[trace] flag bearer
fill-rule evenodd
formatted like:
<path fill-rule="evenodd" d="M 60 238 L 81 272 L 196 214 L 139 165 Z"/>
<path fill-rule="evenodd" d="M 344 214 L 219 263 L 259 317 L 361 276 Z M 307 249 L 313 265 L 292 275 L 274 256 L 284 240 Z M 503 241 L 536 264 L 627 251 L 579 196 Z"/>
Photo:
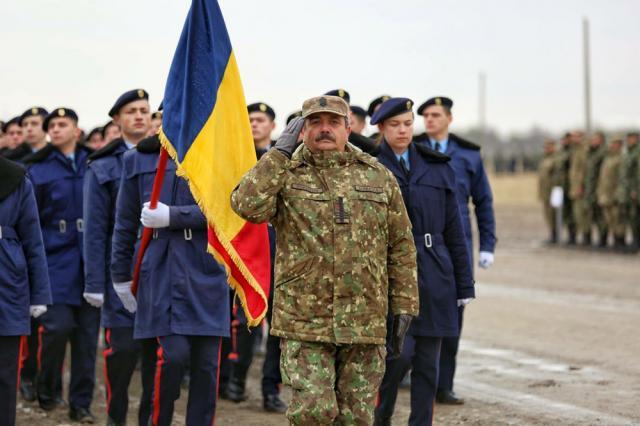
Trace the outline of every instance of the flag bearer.
<path fill-rule="evenodd" d="M 159 343 L 155 376 L 152 419 L 152 425 L 172 425 L 174 404 L 180 395 L 180 386 L 184 371 L 188 366 L 191 374 L 186 421 L 187 425 L 211 425 L 215 416 L 217 381 L 221 338 L 229 335 L 229 294 L 225 271 L 207 251 L 207 222 L 191 194 L 186 181 L 176 176 L 176 164 L 172 161 L 168 162 L 159 203 L 156 209 L 150 210 L 148 205 L 155 175 L 160 146 L 158 137 L 151 137 L 140 142 L 135 149 L 124 154 L 122 178 L 117 200 L 114 233 L 112 243 L 111 274 L 114 288 L 128 311 L 135 312 L 134 339 L 156 338 Z M 137 299 L 131 293 L 131 285 L 135 246 L 140 224 L 154 229 L 153 237 L 146 252 L 141 268 Z"/>

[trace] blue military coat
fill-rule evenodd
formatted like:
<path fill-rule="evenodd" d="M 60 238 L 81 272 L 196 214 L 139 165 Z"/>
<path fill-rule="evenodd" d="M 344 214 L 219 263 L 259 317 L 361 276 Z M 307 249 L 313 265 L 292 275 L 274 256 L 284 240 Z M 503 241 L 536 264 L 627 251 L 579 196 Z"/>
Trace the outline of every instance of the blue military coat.
<path fill-rule="evenodd" d="M 400 187 L 411 222 L 417 253 L 420 311 L 419 316 L 412 321 L 409 333 L 420 336 L 450 337 L 459 335 L 457 300 L 474 297 L 474 284 L 464 231 L 455 192 L 456 184 L 454 173 L 445 156 L 412 143 L 409 147 L 410 171 L 408 176 L 403 172 L 395 155 L 387 143 L 383 142 L 377 159 L 394 174 Z"/>
<path fill-rule="evenodd" d="M 40 227 L 37 208 L 32 186 L 26 177 L 24 169 L 11 161 L 0 158 L 0 336 L 30 335 L 31 329 L 29 307 L 33 305 L 51 305 L 51 294 L 45 254 Z"/>
<path fill-rule="evenodd" d="M 84 185 L 84 219 L 85 231 L 84 248 L 85 270 L 85 292 L 104 294 L 104 300 L 101 315 L 102 326 L 106 328 L 125 327 L 133 327 L 135 317 L 125 309 L 113 288 L 109 267 L 111 254 L 111 242 L 115 218 L 116 201 L 122 173 L 122 156 L 128 149 L 123 139 L 116 139 L 102 149 L 90 155 Z"/>
<path fill-rule="evenodd" d="M 83 183 L 87 160 L 90 150 L 79 145 L 75 152 L 74 164 L 58 150 L 49 145 L 24 160 L 29 167 L 28 172 L 33 186 L 38 207 L 41 228 L 47 259 L 49 276 L 54 304 L 81 305 L 84 285 L 83 259 L 82 255 L 83 233 L 82 207 L 83 203 Z"/>
<path fill-rule="evenodd" d="M 492 193 L 480 154 L 480 147 L 453 134 L 449 134 L 446 154 L 451 157 L 451 164 L 454 170 L 457 182 L 456 191 L 470 254 L 472 256 L 472 237 L 469 207 L 469 200 L 473 203 L 478 226 L 480 251 L 494 252 L 496 241 L 496 227 L 494 214 Z M 415 138 L 418 143 L 429 144 L 429 138 L 423 134 Z"/>
<path fill-rule="evenodd" d="M 207 225 L 206 220 L 193 198 L 185 180 L 177 177 L 175 163 L 169 160 L 159 201 L 170 206 L 170 227 L 156 230 L 145 254 L 141 269 L 137 298 L 138 308 L 135 317 L 134 338 L 148 338 L 173 334 L 196 335 L 229 336 L 230 318 L 230 303 L 225 271 L 207 251 Z M 140 216 L 143 204 L 150 199 L 158 159 L 159 143 L 156 136 L 140 142 L 136 150 L 130 150 L 123 155 L 123 173 L 117 200 L 115 225 L 112 243 L 111 275 L 114 282 L 126 282 L 131 280 L 134 262 L 134 249 L 140 224 Z"/>

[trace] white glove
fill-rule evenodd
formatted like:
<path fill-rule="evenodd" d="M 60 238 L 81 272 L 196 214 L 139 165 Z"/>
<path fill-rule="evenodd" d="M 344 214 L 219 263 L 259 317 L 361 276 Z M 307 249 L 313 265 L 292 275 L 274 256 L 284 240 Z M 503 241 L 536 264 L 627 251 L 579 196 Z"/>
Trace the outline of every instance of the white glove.
<path fill-rule="evenodd" d="M 474 298 L 465 298 L 463 299 L 458 299 L 457 302 L 457 306 L 459 307 L 464 306 L 470 303 L 473 299 Z"/>
<path fill-rule="evenodd" d="M 101 308 L 104 302 L 104 295 L 101 293 L 92 293 L 84 292 L 83 296 L 87 303 L 96 308 Z"/>
<path fill-rule="evenodd" d="M 479 256 L 479 266 L 484 269 L 487 269 L 494 264 L 494 254 L 490 252 L 480 251 Z"/>
<path fill-rule="evenodd" d="M 47 311 L 47 306 L 45 305 L 31 305 L 29 309 L 30 314 L 33 318 L 37 318 L 39 317 Z"/>
<path fill-rule="evenodd" d="M 113 283 L 113 287 L 122 303 L 125 309 L 131 313 L 135 313 L 137 309 L 137 302 L 131 291 L 131 287 L 132 281 L 121 283 Z"/>
<path fill-rule="evenodd" d="M 143 225 L 148 228 L 164 228 L 169 226 L 170 220 L 170 208 L 165 204 L 158 202 L 157 206 L 154 210 L 149 208 L 149 202 L 144 202 L 140 220 Z"/>

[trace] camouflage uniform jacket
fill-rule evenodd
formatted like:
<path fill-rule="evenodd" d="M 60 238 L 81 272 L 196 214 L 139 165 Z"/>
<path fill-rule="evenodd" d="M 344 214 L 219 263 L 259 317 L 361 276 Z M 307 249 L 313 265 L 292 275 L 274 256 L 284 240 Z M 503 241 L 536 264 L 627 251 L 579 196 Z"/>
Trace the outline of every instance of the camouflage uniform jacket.
<path fill-rule="evenodd" d="M 618 184 L 620 167 L 622 158 L 622 154 L 618 153 L 614 154 L 610 152 L 604 160 L 600 171 L 597 188 L 597 201 L 600 206 L 609 206 L 616 203 L 615 192 Z"/>
<path fill-rule="evenodd" d="M 275 148 L 265 154 L 254 168 L 245 175 L 231 195 L 232 208 L 241 216 L 254 223 L 269 222 L 276 228 L 277 239 L 272 334 L 289 339 L 344 344 L 385 344 L 387 309 L 394 314 L 418 315 L 418 298 L 416 253 L 410 223 L 399 187 L 393 175 L 374 158 L 347 144 L 346 152 L 312 153 L 302 144 L 289 160 Z"/>
<path fill-rule="evenodd" d="M 633 191 L 637 195 L 636 189 L 638 185 L 640 170 L 637 165 L 640 163 L 640 142 L 628 149 L 627 153 L 623 155 L 620 167 L 619 185 L 616 191 L 616 198 L 618 202 L 625 205 L 631 203 L 631 194 Z"/>
<path fill-rule="evenodd" d="M 553 177 L 555 172 L 556 160 L 555 154 L 546 154 L 541 160 L 538 169 L 538 196 L 541 201 L 545 203 L 549 202 L 551 191 L 553 187 Z"/>
<path fill-rule="evenodd" d="M 598 147 L 589 149 L 586 160 L 584 191 L 585 197 L 589 203 L 597 203 L 596 188 L 601 167 L 604 159 L 607 155 L 607 146 L 603 144 Z"/>
<path fill-rule="evenodd" d="M 584 185 L 586 165 L 587 149 L 583 143 L 576 145 L 572 145 L 570 152 L 570 164 L 568 177 L 569 181 L 569 198 L 573 200 L 582 198 L 584 195 Z"/>
<path fill-rule="evenodd" d="M 554 163 L 552 182 L 553 186 L 559 186 L 563 188 L 564 192 L 568 195 L 568 179 L 569 159 L 570 161 L 569 153 L 569 149 L 565 147 L 561 147 L 554 155 L 555 165 Z"/>

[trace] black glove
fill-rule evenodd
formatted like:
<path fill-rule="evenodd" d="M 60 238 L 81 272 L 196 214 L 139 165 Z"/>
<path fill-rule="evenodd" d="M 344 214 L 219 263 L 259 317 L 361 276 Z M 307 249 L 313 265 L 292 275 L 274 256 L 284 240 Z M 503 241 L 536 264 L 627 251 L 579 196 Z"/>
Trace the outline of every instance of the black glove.
<path fill-rule="evenodd" d="M 299 135 L 304 125 L 304 119 L 300 117 L 296 117 L 287 125 L 285 129 L 277 140 L 273 148 L 277 149 L 289 158 L 291 158 L 291 156 L 296 147 Z"/>
<path fill-rule="evenodd" d="M 411 322 L 413 316 L 406 314 L 399 314 L 394 317 L 392 340 L 391 350 L 388 356 L 389 359 L 396 359 L 401 355 L 404 343 L 405 337 Z"/>

